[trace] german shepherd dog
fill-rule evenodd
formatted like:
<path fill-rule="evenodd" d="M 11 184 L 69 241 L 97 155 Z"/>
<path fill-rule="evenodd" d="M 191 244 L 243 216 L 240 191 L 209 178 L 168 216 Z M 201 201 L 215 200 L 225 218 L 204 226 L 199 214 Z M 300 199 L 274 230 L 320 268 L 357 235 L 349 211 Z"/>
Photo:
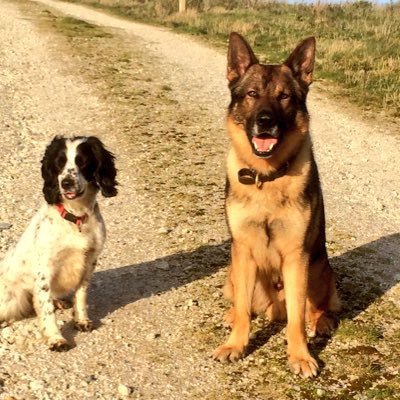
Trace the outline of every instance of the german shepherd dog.
<path fill-rule="evenodd" d="M 242 36 L 234 32 L 230 36 L 227 75 L 231 92 L 231 102 L 228 109 L 227 126 L 232 143 L 227 162 L 226 210 L 228 226 L 232 237 L 231 262 L 224 291 L 233 304 L 224 319 L 233 327 L 229 339 L 214 351 L 213 358 L 222 361 L 235 361 L 242 356 L 249 339 L 251 316 L 263 312 L 272 320 L 287 318 L 288 363 L 291 371 L 304 377 L 316 376 L 319 368 L 317 362 L 309 353 L 306 336 L 306 320 L 308 320 L 312 334 L 328 334 L 336 325 L 328 312 L 338 310 L 339 304 L 333 271 L 329 265 L 325 243 L 325 225 L 323 200 L 309 132 L 309 116 L 306 106 L 306 97 L 312 80 L 315 56 L 315 37 L 307 38 L 299 44 L 282 65 L 260 65 L 250 46 Z"/>

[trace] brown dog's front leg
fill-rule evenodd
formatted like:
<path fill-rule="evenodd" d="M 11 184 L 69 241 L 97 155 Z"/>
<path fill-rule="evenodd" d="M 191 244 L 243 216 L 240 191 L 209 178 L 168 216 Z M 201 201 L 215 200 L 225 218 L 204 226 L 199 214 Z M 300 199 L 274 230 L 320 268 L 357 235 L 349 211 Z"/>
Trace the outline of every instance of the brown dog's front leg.
<path fill-rule="evenodd" d="M 315 359 L 310 356 L 307 345 L 305 327 L 305 314 L 308 270 L 304 257 L 290 255 L 284 260 L 283 269 L 284 289 L 285 293 L 288 322 L 287 328 L 288 356 L 289 369 L 294 373 L 306 377 L 316 376 L 318 372 L 318 365 Z"/>
<path fill-rule="evenodd" d="M 220 361 L 235 361 L 242 357 L 245 347 L 248 343 L 250 330 L 251 312 L 251 307 L 256 278 L 257 266 L 251 255 L 250 250 L 246 245 L 239 245 L 234 242 L 232 246 L 232 257 L 231 278 L 233 289 L 233 298 L 234 318 L 232 322 L 232 330 L 227 342 L 216 349 L 213 354 L 213 358 Z"/>

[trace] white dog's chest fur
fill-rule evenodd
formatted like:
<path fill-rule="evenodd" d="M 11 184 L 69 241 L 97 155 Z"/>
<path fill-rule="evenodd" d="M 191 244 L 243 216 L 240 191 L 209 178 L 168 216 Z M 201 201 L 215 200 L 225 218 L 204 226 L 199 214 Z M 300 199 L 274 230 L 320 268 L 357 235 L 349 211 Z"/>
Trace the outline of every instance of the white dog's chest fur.
<path fill-rule="evenodd" d="M 15 248 L 11 250 L 5 257 L 0 268 L 0 278 L 3 282 L 7 282 L 6 286 L 22 285 L 27 292 L 32 292 L 35 280 L 43 273 L 43 268 L 51 269 L 45 273 L 50 274 L 51 278 L 50 290 L 53 298 L 61 296 L 77 288 L 86 274 L 91 272 L 92 266 L 103 247 L 105 239 L 105 226 L 97 205 L 93 213 L 82 226 L 81 232 L 76 225 L 62 218 L 55 207 L 45 204 L 34 217 Z"/>

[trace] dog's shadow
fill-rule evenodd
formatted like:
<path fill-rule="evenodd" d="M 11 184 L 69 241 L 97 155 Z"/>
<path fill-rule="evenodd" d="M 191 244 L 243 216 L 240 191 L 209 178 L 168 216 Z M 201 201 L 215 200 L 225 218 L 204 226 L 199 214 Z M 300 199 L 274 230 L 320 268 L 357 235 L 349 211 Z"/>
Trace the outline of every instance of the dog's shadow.
<path fill-rule="evenodd" d="M 337 286 L 342 305 L 342 309 L 338 316 L 339 321 L 348 320 L 352 320 L 365 310 L 389 290 L 399 283 L 400 265 L 400 260 L 398 255 L 398 251 L 400 247 L 400 233 L 395 233 L 376 240 L 355 248 L 339 256 L 330 259 L 331 264 L 337 275 Z M 318 337 L 311 340 L 310 345 L 312 353 L 317 356 L 324 350 L 330 338 L 328 337 Z"/>
<path fill-rule="evenodd" d="M 226 241 L 220 244 L 202 246 L 192 252 L 180 252 L 151 261 L 95 272 L 92 278 L 88 294 L 89 316 L 92 320 L 94 329 L 98 329 L 102 324 L 102 319 L 116 310 L 141 299 L 166 292 L 215 273 L 229 262 L 230 246 L 230 241 Z M 71 320 L 64 324 L 62 332 L 73 349 L 76 345 L 75 338 L 78 332 L 74 326 L 74 322 Z M 72 296 L 64 299 L 66 308 L 72 308 Z"/>
<path fill-rule="evenodd" d="M 93 304 L 91 314 L 96 325 L 103 318 L 114 311 L 138 300 L 166 292 L 215 273 L 229 262 L 230 242 L 227 241 L 221 244 L 202 246 L 192 252 L 181 252 L 151 261 L 117 268 L 99 271 L 94 274 L 89 293 L 89 305 Z"/>
<path fill-rule="evenodd" d="M 365 310 L 388 290 L 399 282 L 400 270 L 400 260 L 398 256 L 398 250 L 400 246 L 400 234 L 396 233 L 371 242 L 348 251 L 339 256 L 331 257 L 330 262 L 337 276 L 337 286 L 342 305 L 341 311 L 337 316 L 337 322 L 344 320 L 352 319 Z M 271 336 L 280 332 L 287 324 L 278 322 L 268 324 L 254 333 L 246 352 L 248 356 L 267 342 Z M 323 351 L 331 337 L 317 337 L 310 340 L 310 351 L 318 360 L 323 367 L 322 361 L 318 359 L 318 355 Z"/>
<path fill-rule="evenodd" d="M 152 261 L 96 272 L 93 278 L 89 299 L 93 307 L 91 315 L 98 327 L 101 319 L 116 310 L 126 305 L 155 294 L 160 294 L 213 274 L 229 263 L 230 241 L 217 245 L 209 245 L 203 246 L 191 252 L 178 253 Z M 338 317 L 340 319 L 351 319 L 355 317 L 397 283 L 400 270 L 400 264 L 398 253 L 400 246 L 400 234 L 396 233 L 379 239 L 348 251 L 341 255 L 330 258 L 331 264 L 337 275 L 337 285 L 342 304 L 342 310 Z M 266 322 L 265 326 L 254 333 L 251 338 L 247 353 L 252 353 L 266 343 L 270 337 L 281 331 L 286 323 L 270 323 Z M 311 353 L 317 356 L 325 348 L 328 342 L 329 338 L 319 338 L 310 342 Z"/>

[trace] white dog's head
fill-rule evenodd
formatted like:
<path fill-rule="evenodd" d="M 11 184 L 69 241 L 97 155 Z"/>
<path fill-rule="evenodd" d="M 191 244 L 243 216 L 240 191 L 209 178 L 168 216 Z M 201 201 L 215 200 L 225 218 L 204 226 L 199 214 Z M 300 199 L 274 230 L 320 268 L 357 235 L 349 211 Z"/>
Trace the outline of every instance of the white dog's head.
<path fill-rule="evenodd" d="M 56 204 L 61 203 L 65 200 L 72 201 L 80 198 L 86 194 L 89 188 L 100 189 L 103 196 L 108 197 L 116 196 L 117 192 L 116 171 L 113 154 L 106 150 L 102 142 L 94 136 L 84 137 L 65 138 L 57 135 L 47 147 L 42 162 L 42 166 L 41 170 L 44 181 L 43 192 L 47 203 L 52 204 Z"/>

